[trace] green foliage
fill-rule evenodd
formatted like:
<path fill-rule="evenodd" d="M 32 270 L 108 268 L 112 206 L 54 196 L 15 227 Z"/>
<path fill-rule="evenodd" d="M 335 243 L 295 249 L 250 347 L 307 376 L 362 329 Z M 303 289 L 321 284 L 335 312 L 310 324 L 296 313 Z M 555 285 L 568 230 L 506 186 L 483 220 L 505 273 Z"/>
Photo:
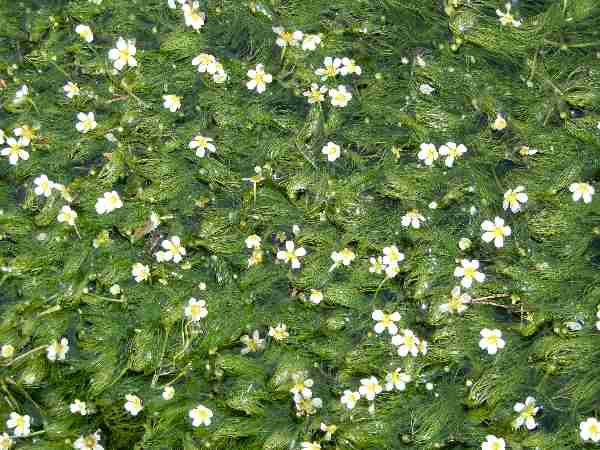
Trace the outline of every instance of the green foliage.
<path fill-rule="evenodd" d="M 103 0 L 99 5 L 83 0 L 0 0 L 0 127 L 7 135 L 23 124 L 36 129 L 28 161 L 0 162 L 0 345 L 13 344 L 16 356 L 0 361 L 0 418 L 4 423 L 12 411 L 31 415 L 34 437 L 18 439 L 18 449 L 67 449 L 81 435 L 100 430 L 105 449 L 296 449 L 305 441 L 320 441 L 323 449 L 477 449 L 490 433 L 505 439 L 510 449 L 592 449 L 579 438 L 579 421 L 600 416 L 600 340 L 595 325 L 600 296 L 600 195 L 588 204 L 571 200 L 570 183 L 583 181 L 600 185 L 600 78 L 598 46 L 600 6 L 596 0 L 526 0 L 515 4 L 522 27 L 501 26 L 495 11 L 505 2 L 490 0 L 201 0 L 208 21 L 198 33 L 185 26 L 182 11 L 169 9 L 166 0 Z M 346 108 L 308 104 L 302 93 L 320 79 L 314 73 L 326 56 L 351 57 L 362 67 L 362 75 L 342 78 L 354 96 Z M 386 333 L 375 335 L 371 313 L 376 309 L 401 312 L 400 329 L 409 328 L 430 344 L 426 356 L 400 358 Z M 468 291 L 476 299 L 463 316 L 442 314 L 439 309 L 459 280 L 452 275 L 458 259 L 479 259 L 487 280 Z M 380 382 L 398 366 L 413 377 L 405 390 L 378 394 L 372 414 L 363 398 L 352 411 L 339 402 L 344 390 L 357 390 L 361 379 L 376 376 Z M 441 159 L 429 168 L 416 159 L 421 142 L 465 144 L 469 151 L 448 169 Z M 313 395 L 324 402 L 314 415 L 297 416 L 292 394 L 294 372 L 314 380 Z M 312 52 L 276 46 L 272 26 L 322 35 L 322 45 Z M 369 273 L 369 258 L 392 244 L 407 255 L 396 278 Z M 120 37 L 136 40 L 138 66 L 115 73 L 106 55 Z M 501 250 L 481 241 L 481 221 L 503 216 L 513 231 Z M 513 429 L 514 405 L 532 395 L 541 406 L 536 430 Z M 204 52 L 214 55 L 230 77 L 220 85 L 191 65 L 192 58 Z M 188 252 L 180 264 L 155 261 L 162 238 L 179 235 Z M 300 270 L 292 270 L 274 256 L 288 238 L 308 251 Z M 478 347 L 481 328 L 500 328 L 508 345 L 495 356 Z M 247 71 L 262 63 L 274 79 L 262 95 L 246 89 Z M 518 215 L 502 209 L 503 193 L 523 184 L 530 199 Z M 55 190 L 50 198 L 35 195 L 33 181 L 40 174 L 66 186 L 71 202 Z M 95 213 L 96 199 L 112 189 L 118 191 L 125 206 L 105 215 Z M 213 138 L 217 151 L 199 159 L 187 145 L 197 133 Z M 65 361 L 48 362 L 44 347 L 65 336 L 71 345 Z M 209 315 L 194 325 L 183 314 L 191 296 L 206 302 Z M 245 239 L 254 233 L 262 238 L 263 261 L 249 268 Z M 193 428 L 187 412 L 201 403 L 213 411 L 212 425 Z M 243 354 L 241 337 L 258 330 L 266 342 L 262 352 Z M 98 127 L 84 135 L 75 129 L 77 112 L 95 111 Z M 350 266 L 331 269 L 331 252 L 351 247 L 357 256 Z M 417 208 L 427 219 L 419 230 L 402 226 L 402 215 Z M 55 219 L 66 203 L 77 211 L 77 230 Z M 137 394 L 145 404 L 136 417 L 124 410 L 125 394 Z M 149 281 L 135 283 L 130 270 L 138 261 L 152 268 Z M 342 146 L 342 156 L 330 164 L 320 150 L 330 140 Z M 70 414 L 69 405 L 76 397 L 95 407 L 87 416 Z M 182 95 L 181 111 L 171 113 L 161 105 L 165 94 Z M 96 38 L 89 45 L 73 31 L 81 22 L 91 26 Z M 268 336 L 269 328 L 285 323 L 290 337 L 280 342 Z M 62 89 L 68 81 L 77 83 L 83 94 L 68 100 Z M 15 92 L 24 84 L 31 90 L 26 102 L 14 104 Z M 325 441 L 320 422 L 338 426 L 330 441 Z M 319 306 L 306 301 L 313 288 L 325 295 Z M 500 132 L 490 127 L 500 113 L 509 125 Z M 175 398 L 163 400 L 162 387 L 173 384 Z M 470 237 L 473 246 L 463 251 L 457 246 L 459 238 Z M 261 167 L 263 179 L 254 187 L 255 166 Z M 419 92 L 425 82 L 435 89 L 431 96 Z M 539 151 L 529 157 L 520 151 L 523 145 Z M 155 230 L 150 217 L 160 218 Z"/>

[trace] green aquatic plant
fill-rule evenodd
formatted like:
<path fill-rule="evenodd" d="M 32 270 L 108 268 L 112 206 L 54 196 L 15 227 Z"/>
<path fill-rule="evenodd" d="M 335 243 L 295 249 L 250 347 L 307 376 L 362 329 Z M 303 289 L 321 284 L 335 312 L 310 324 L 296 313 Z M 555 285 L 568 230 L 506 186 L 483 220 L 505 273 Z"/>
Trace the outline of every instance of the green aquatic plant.
<path fill-rule="evenodd" d="M 586 449 L 600 446 L 600 199 L 594 191 L 600 180 L 600 4 L 594 0 L 401 0 L 0 0 L 0 449 L 221 449 L 225 450 L 332 449 Z"/>

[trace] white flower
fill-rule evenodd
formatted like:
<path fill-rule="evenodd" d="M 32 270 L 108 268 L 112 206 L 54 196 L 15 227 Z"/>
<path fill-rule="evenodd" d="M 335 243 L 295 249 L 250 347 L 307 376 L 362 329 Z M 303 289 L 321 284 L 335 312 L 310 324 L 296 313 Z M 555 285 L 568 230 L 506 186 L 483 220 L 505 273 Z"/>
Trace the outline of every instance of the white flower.
<path fill-rule="evenodd" d="M 240 338 L 241 342 L 246 346 L 241 350 L 241 354 L 246 354 L 252 352 L 258 352 L 264 349 L 265 345 L 265 339 L 261 338 L 258 330 L 254 330 L 252 337 L 245 335 Z"/>
<path fill-rule="evenodd" d="M 338 107 L 345 107 L 352 98 L 352 93 L 348 92 L 346 87 L 343 85 L 338 85 L 337 89 L 333 88 L 329 90 L 329 95 L 331 98 L 331 105 Z"/>
<path fill-rule="evenodd" d="M 383 253 L 382 264 L 390 266 L 397 266 L 399 262 L 403 261 L 405 259 L 405 255 L 399 251 L 396 245 L 388 246 L 383 248 Z"/>
<path fill-rule="evenodd" d="M 186 255 L 186 250 L 181 244 L 180 238 L 177 236 L 172 236 L 170 240 L 168 239 L 163 240 L 161 244 L 162 248 L 167 251 L 160 251 L 156 253 L 156 258 L 158 262 L 169 261 L 173 260 L 173 262 L 177 263 L 181 261 L 182 257 Z"/>
<path fill-rule="evenodd" d="M 362 70 L 360 66 L 356 65 L 355 60 L 345 57 L 341 61 L 343 66 L 339 69 L 339 73 L 344 76 L 353 74 L 360 75 L 362 74 Z"/>
<path fill-rule="evenodd" d="M 513 190 L 511 189 L 507 190 L 504 194 L 503 205 L 503 209 L 506 210 L 510 207 L 510 208 L 513 213 L 518 213 L 521 209 L 521 205 L 528 201 L 528 197 L 524 190 L 525 190 L 524 186 L 519 186 Z"/>
<path fill-rule="evenodd" d="M 277 34 L 276 44 L 280 47 L 284 48 L 289 45 L 295 47 L 299 45 L 303 38 L 303 33 L 297 30 L 293 32 L 284 30 L 283 27 L 272 27 L 273 32 Z"/>
<path fill-rule="evenodd" d="M 192 296 L 188 302 L 188 306 L 185 307 L 185 316 L 190 318 L 192 322 L 196 322 L 203 318 L 207 317 L 208 311 L 206 307 L 206 302 L 203 300 L 198 300 Z"/>
<path fill-rule="evenodd" d="M 475 280 L 481 284 L 485 279 L 485 275 L 477 270 L 479 267 L 479 260 L 472 260 L 462 259 L 461 262 L 461 266 L 456 267 L 454 271 L 454 277 L 462 277 L 461 284 L 462 286 L 467 289 L 471 287 L 473 280 Z"/>
<path fill-rule="evenodd" d="M 592 197 L 595 192 L 594 188 L 590 184 L 583 182 L 578 182 L 570 185 L 569 191 L 573 193 L 572 197 L 574 201 L 578 201 L 583 198 L 584 203 L 589 203 L 592 201 Z"/>
<path fill-rule="evenodd" d="M 213 81 L 216 83 L 220 84 L 225 83 L 226 80 L 227 82 L 228 77 L 222 65 L 223 64 L 217 63 L 216 67 L 218 67 L 216 71 L 213 75 Z"/>
<path fill-rule="evenodd" d="M 452 313 L 463 314 L 466 310 L 468 305 L 471 301 L 471 296 L 465 293 L 461 293 L 459 286 L 455 286 L 451 292 L 451 296 L 446 303 L 440 305 L 440 310 L 445 313 Z"/>
<path fill-rule="evenodd" d="M 319 103 L 323 102 L 325 98 L 325 94 L 328 90 L 327 86 L 324 85 L 319 87 L 318 83 L 312 83 L 310 89 L 304 92 L 303 91 L 303 96 L 307 97 L 308 104 L 312 104 Z"/>
<path fill-rule="evenodd" d="M 272 337 L 277 341 L 282 341 L 288 338 L 289 337 L 289 333 L 287 331 L 287 327 L 285 324 L 281 323 L 275 327 L 271 327 L 270 326 L 268 335 Z"/>
<path fill-rule="evenodd" d="M 361 385 L 359 388 L 359 392 L 361 396 L 366 397 L 367 400 L 372 401 L 374 400 L 376 395 L 382 392 L 382 388 L 378 381 L 376 377 L 372 376 L 369 378 L 361 379 Z"/>
<path fill-rule="evenodd" d="M 407 212 L 402 218 L 401 222 L 404 227 L 411 226 L 416 229 L 420 228 L 421 222 L 425 221 L 425 217 L 419 213 L 417 209 L 412 210 Z"/>
<path fill-rule="evenodd" d="M 104 447 L 99 444 L 101 437 L 99 431 L 94 432 L 96 433 L 90 434 L 86 436 L 81 436 L 77 439 L 73 445 L 75 449 L 84 450 L 104 450 Z"/>
<path fill-rule="evenodd" d="M 83 416 L 87 415 L 87 411 L 88 412 L 86 403 L 79 400 L 80 399 L 75 399 L 74 402 L 69 405 L 70 410 L 72 414 L 74 414 L 78 413 Z"/>
<path fill-rule="evenodd" d="M 302 47 L 303 50 L 307 50 L 311 51 L 315 50 L 317 46 L 321 44 L 321 39 L 320 35 L 316 34 L 305 34 L 303 38 Z"/>
<path fill-rule="evenodd" d="M 464 238 L 464 237 L 460 239 L 458 243 L 458 247 L 463 251 L 464 251 L 470 248 L 472 243 L 470 239 L 468 238 Z"/>
<path fill-rule="evenodd" d="M 137 283 L 147 280 L 150 276 L 150 267 L 141 263 L 137 262 L 139 263 L 135 263 L 132 267 L 132 275 L 134 278 Z"/>
<path fill-rule="evenodd" d="M 486 441 L 481 444 L 481 449 L 484 450 L 505 450 L 505 444 L 506 446 L 504 439 L 500 438 L 495 437 L 497 436 L 491 435 L 487 435 L 486 437 Z"/>
<path fill-rule="evenodd" d="M 498 329 L 492 330 L 485 328 L 480 331 L 481 339 L 479 342 L 479 346 L 482 350 L 486 350 L 490 354 L 496 354 L 499 349 L 503 349 L 505 346 L 505 342 L 502 338 L 502 332 Z"/>
<path fill-rule="evenodd" d="M 143 408 L 143 404 L 141 399 L 137 396 L 132 394 L 126 394 L 126 402 L 124 406 L 125 410 L 129 412 L 133 416 L 137 416 L 141 412 Z"/>
<path fill-rule="evenodd" d="M 213 412 L 208 408 L 200 404 L 195 408 L 190 410 L 188 414 L 192 421 L 192 426 L 197 427 L 201 425 L 208 426 L 211 424 L 211 419 L 213 416 Z"/>
<path fill-rule="evenodd" d="M 122 37 L 119 37 L 117 41 L 116 48 L 111 49 L 108 53 L 109 59 L 113 61 L 113 65 L 116 69 L 120 71 L 127 65 L 130 67 L 134 67 L 137 66 L 137 61 L 134 56 L 135 56 L 137 50 L 132 40 L 125 41 Z"/>
<path fill-rule="evenodd" d="M 22 85 L 20 89 L 18 89 L 15 93 L 15 98 L 12 102 L 16 104 L 21 104 L 29 94 L 29 90 L 27 86 L 26 85 Z"/>
<path fill-rule="evenodd" d="M 181 106 L 181 97 L 174 95 L 163 95 L 162 97 L 164 101 L 163 106 L 168 109 L 172 112 L 175 112 L 179 110 Z"/>
<path fill-rule="evenodd" d="M 43 174 L 34 179 L 34 183 L 36 186 L 34 190 L 35 194 L 39 196 L 44 195 L 42 196 L 49 197 L 51 194 L 54 183 L 48 179 L 48 177 L 44 174 Z"/>
<path fill-rule="evenodd" d="M 404 357 L 408 355 L 409 353 L 416 357 L 419 352 L 419 347 L 420 341 L 418 337 L 409 329 L 404 329 L 401 335 L 397 334 L 392 337 L 392 344 L 398 346 L 398 355 Z"/>
<path fill-rule="evenodd" d="M 174 397 L 175 391 L 173 387 L 171 386 L 165 386 L 165 387 L 162 393 L 162 396 L 164 400 L 170 400 Z"/>
<path fill-rule="evenodd" d="M 406 387 L 406 384 L 412 380 L 410 375 L 402 372 L 400 368 L 396 368 L 393 372 L 391 372 L 386 375 L 386 379 L 385 390 L 390 391 L 395 388 L 399 391 L 404 391 Z"/>
<path fill-rule="evenodd" d="M 320 450 L 322 449 L 321 445 L 317 442 L 302 442 L 301 445 L 302 450 Z"/>
<path fill-rule="evenodd" d="M 217 150 L 214 144 L 212 144 L 213 140 L 212 138 L 201 136 L 203 135 L 197 134 L 193 139 L 188 145 L 191 150 L 196 149 L 196 156 L 200 157 L 204 157 L 207 151 L 213 153 Z"/>
<path fill-rule="evenodd" d="M 327 157 L 328 161 L 332 162 L 339 158 L 340 154 L 341 154 L 340 147 L 340 146 L 332 142 L 328 142 L 322 149 L 322 154 L 327 155 Z"/>
<path fill-rule="evenodd" d="M 17 141 L 14 137 L 10 137 L 5 140 L 8 147 L 1 150 L 0 154 L 3 156 L 8 156 L 9 162 L 12 165 L 17 165 L 19 159 L 24 160 L 29 160 L 29 153 L 22 148 L 25 147 L 30 143 L 26 137 L 20 137 Z"/>
<path fill-rule="evenodd" d="M 4 131 L 0 129 L 0 144 L 4 144 L 5 142 L 5 140 L 6 136 Z"/>
<path fill-rule="evenodd" d="M 217 71 L 217 61 L 215 57 L 211 54 L 201 53 L 192 60 L 192 65 L 198 66 L 198 72 L 203 73 L 215 74 Z"/>
<path fill-rule="evenodd" d="M 0 450 L 9 450 L 11 449 L 13 444 L 13 440 L 11 438 L 7 433 L 3 433 L 0 437 Z"/>
<path fill-rule="evenodd" d="M 195 0 L 191 5 L 187 3 L 183 5 L 182 10 L 183 8 L 185 22 L 186 26 L 190 26 L 195 30 L 199 30 L 205 23 L 205 15 L 203 11 L 199 11 L 199 3 Z"/>
<path fill-rule="evenodd" d="M 312 390 L 310 389 L 314 385 L 314 381 L 310 378 L 306 378 L 303 372 L 298 373 L 294 373 L 292 376 L 293 382 L 293 386 L 290 390 L 291 393 L 295 395 L 293 397 L 300 396 L 307 398 L 312 398 Z"/>
<path fill-rule="evenodd" d="M 428 143 L 421 143 L 420 146 L 420 150 L 418 154 L 418 159 L 424 161 L 425 165 L 430 166 L 434 163 L 433 162 L 439 158 L 438 152 L 434 144 Z"/>
<path fill-rule="evenodd" d="M 505 118 L 500 114 L 497 114 L 497 116 L 492 126 L 493 129 L 499 131 L 504 130 L 507 126 L 507 122 Z"/>
<path fill-rule="evenodd" d="M 3 344 L 0 350 L 0 353 L 3 358 L 11 358 L 14 354 L 15 349 L 13 345 L 9 344 Z"/>
<path fill-rule="evenodd" d="M 70 226 L 75 226 L 75 220 L 77 217 L 77 213 L 73 210 L 72 210 L 70 206 L 66 205 L 65 205 L 61 208 L 60 212 L 57 217 L 58 222 L 62 223 L 66 223 Z"/>
<path fill-rule="evenodd" d="M 345 266 L 349 266 L 356 257 L 355 253 L 349 248 L 345 248 L 338 252 L 334 251 L 331 255 L 331 259 L 333 260 L 334 264 L 331 266 L 330 271 L 342 264 Z"/>
<path fill-rule="evenodd" d="M 581 438 L 585 441 L 591 440 L 593 442 L 600 442 L 600 422 L 595 418 L 591 417 L 580 423 L 580 434 Z"/>
<path fill-rule="evenodd" d="M 525 403 L 521 403 L 519 402 L 514 405 L 514 411 L 520 414 L 515 421 L 515 428 L 519 428 L 524 425 L 525 425 L 528 430 L 532 430 L 536 428 L 537 424 L 534 417 L 536 415 L 540 408 L 536 406 L 536 399 L 530 396 L 526 398 Z"/>
<path fill-rule="evenodd" d="M 446 167 L 452 167 L 455 160 L 467 152 L 467 148 L 462 144 L 457 145 L 456 143 L 452 142 L 448 142 L 439 148 L 439 152 L 441 156 L 446 156 L 445 163 Z"/>
<path fill-rule="evenodd" d="M 319 290 L 311 289 L 310 292 L 309 301 L 314 304 L 320 304 L 324 297 L 322 292 Z"/>
<path fill-rule="evenodd" d="M 502 25 L 505 26 L 511 25 L 517 28 L 523 25 L 521 21 L 515 19 L 513 15 L 510 13 L 511 9 L 511 3 L 505 3 L 506 13 L 505 13 L 499 9 L 496 9 L 496 14 L 497 14 Z"/>
<path fill-rule="evenodd" d="M 316 413 L 316 410 L 322 407 L 322 400 L 319 398 L 305 397 L 298 394 L 294 396 L 295 405 L 297 410 L 296 415 L 299 417 L 303 415 L 311 415 Z"/>
<path fill-rule="evenodd" d="M 86 133 L 96 128 L 98 123 L 95 120 L 95 116 L 93 112 L 85 113 L 81 112 L 77 114 L 77 118 L 78 122 L 76 124 L 76 129 L 82 133 Z"/>
<path fill-rule="evenodd" d="M 94 37 L 93 33 L 90 27 L 86 25 L 82 24 L 80 24 L 76 26 L 75 31 L 79 36 L 87 42 L 90 43 L 93 41 Z"/>
<path fill-rule="evenodd" d="M 70 82 L 66 82 L 68 83 L 64 85 L 63 89 L 67 97 L 72 99 L 74 97 L 80 95 L 80 90 L 76 83 Z"/>
<path fill-rule="evenodd" d="M 384 268 L 383 258 L 379 255 L 376 259 L 375 257 L 370 257 L 369 261 L 370 263 L 369 272 L 372 273 L 381 274 Z"/>
<path fill-rule="evenodd" d="M 291 269 L 297 269 L 301 266 L 299 258 L 306 256 L 306 251 L 302 246 L 296 249 L 293 241 L 286 241 L 285 246 L 286 250 L 279 250 L 276 255 L 277 259 L 284 261 L 286 263 L 291 263 Z"/>
<path fill-rule="evenodd" d="M 519 154 L 522 156 L 530 156 L 535 154 L 538 153 L 538 150 L 524 145 L 519 148 Z"/>
<path fill-rule="evenodd" d="M 14 429 L 14 437 L 27 437 L 30 433 L 30 427 L 31 419 L 29 415 L 24 415 L 22 416 L 15 412 L 11 412 L 6 424 L 9 429 Z"/>
<path fill-rule="evenodd" d="M 372 314 L 372 319 L 377 322 L 373 330 L 378 334 L 380 334 L 387 329 L 390 335 L 394 335 L 398 333 L 398 328 L 394 322 L 398 322 L 401 318 L 401 316 L 398 312 L 394 312 L 390 314 L 386 314 L 381 310 L 374 310 Z"/>
<path fill-rule="evenodd" d="M 427 84 L 421 84 L 419 87 L 420 92 L 425 95 L 431 95 L 435 90 L 431 85 Z"/>
<path fill-rule="evenodd" d="M 485 231 L 482 236 L 483 241 L 488 242 L 494 241 L 495 248 L 501 248 L 504 244 L 504 236 L 511 236 L 511 228 L 504 225 L 504 220 L 499 217 L 495 217 L 494 222 L 487 220 L 481 224 L 481 228 Z"/>
<path fill-rule="evenodd" d="M 248 249 L 256 248 L 257 249 L 261 247 L 261 238 L 255 234 L 248 236 L 245 241 L 245 244 Z"/>
<path fill-rule="evenodd" d="M 345 390 L 341 398 L 341 403 L 345 405 L 349 409 L 353 409 L 355 406 L 357 401 L 360 400 L 360 396 L 359 392 L 354 392 L 349 390 Z"/>
<path fill-rule="evenodd" d="M 342 63 L 342 60 L 338 58 L 326 57 L 324 60 L 324 67 L 318 68 L 315 72 L 316 75 L 320 76 L 323 82 L 329 78 L 333 78 L 339 73 L 339 69 Z"/>
<path fill-rule="evenodd" d="M 266 89 L 266 84 L 271 83 L 272 81 L 272 75 L 265 72 L 263 64 L 258 64 L 255 69 L 251 69 L 247 72 L 247 76 L 251 79 L 245 84 L 250 91 L 255 89 L 259 93 L 263 93 Z"/>
<path fill-rule="evenodd" d="M 47 356 L 48 360 L 53 361 L 53 362 L 57 360 L 64 361 L 67 353 L 69 349 L 68 341 L 66 338 L 62 338 L 59 343 L 56 339 L 47 347 Z"/>
<path fill-rule="evenodd" d="M 110 192 L 105 192 L 102 197 L 99 197 L 95 205 L 95 208 L 98 214 L 105 214 L 112 212 L 113 210 L 121 208 L 123 204 L 118 193 L 115 190 Z"/>

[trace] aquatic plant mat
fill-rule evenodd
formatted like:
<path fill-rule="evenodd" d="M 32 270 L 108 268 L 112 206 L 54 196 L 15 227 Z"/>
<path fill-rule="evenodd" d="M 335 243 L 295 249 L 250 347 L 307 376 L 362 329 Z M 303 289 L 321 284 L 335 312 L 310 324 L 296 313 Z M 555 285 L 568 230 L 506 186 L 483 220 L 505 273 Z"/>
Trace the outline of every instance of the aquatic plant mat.
<path fill-rule="evenodd" d="M 0 0 L 0 449 L 255 450 L 521 449 L 564 450 L 600 448 L 600 197 L 596 192 L 600 183 L 600 2 L 591 0 L 393 0 Z"/>

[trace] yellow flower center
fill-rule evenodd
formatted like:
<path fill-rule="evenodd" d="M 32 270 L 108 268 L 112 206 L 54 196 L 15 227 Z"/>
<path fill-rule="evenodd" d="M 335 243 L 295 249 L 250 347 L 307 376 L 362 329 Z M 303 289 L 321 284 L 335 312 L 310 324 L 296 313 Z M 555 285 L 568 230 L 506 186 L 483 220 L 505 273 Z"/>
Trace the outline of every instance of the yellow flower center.
<path fill-rule="evenodd" d="M 18 418 L 17 418 L 15 422 L 16 422 L 16 428 L 24 428 L 25 426 L 25 421 L 23 417 L 22 416 Z"/>
<path fill-rule="evenodd" d="M 465 277 L 470 278 L 474 278 L 476 273 L 476 269 L 472 267 L 466 267 L 468 268 L 464 268 L 464 271 Z"/>
<path fill-rule="evenodd" d="M 255 77 L 255 82 L 258 84 L 264 84 L 264 73 L 262 72 L 258 72 L 257 70 Z"/>
<path fill-rule="evenodd" d="M 337 73 L 337 68 L 332 64 L 328 65 L 326 65 L 325 70 L 327 76 L 331 77 L 335 77 Z"/>
<path fill-rule="evenodd" d="M 84 445 L 89 448 L 94 449 L 96 449 L 95 448 L 97 444 L 97 440 L 95 436 L 91 435 L 89 436 L 87 436 L 84 440 Z"/>
<path fill-rule="evenodd" d="M 497 226 L 492 231 L 493 235 L 496 237 L 502 237 L 504 236 L 504 232 L 503 227 Z"/>

